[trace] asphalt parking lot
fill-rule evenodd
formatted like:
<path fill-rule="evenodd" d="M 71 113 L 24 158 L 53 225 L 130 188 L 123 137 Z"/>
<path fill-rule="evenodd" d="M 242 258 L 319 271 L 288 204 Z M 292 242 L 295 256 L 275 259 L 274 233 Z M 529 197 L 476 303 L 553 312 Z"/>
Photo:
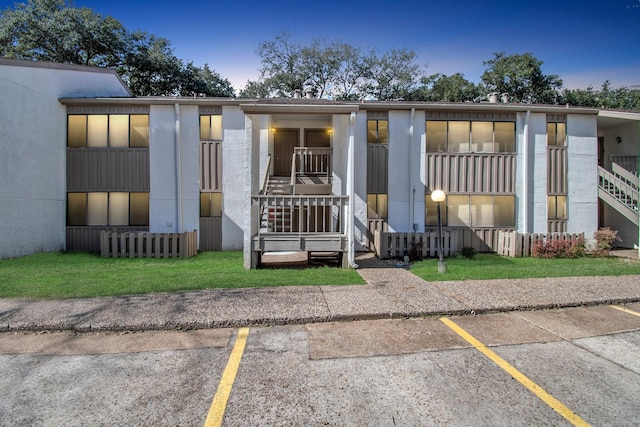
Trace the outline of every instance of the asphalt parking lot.
<path fill-rule="evenodd" d="M 0 425 L 216 425 L 216 414 L 226 426 L 297 425 L 409 426 L 420 425 L 640 425 L 640 303 L 621 306 L 602 306 L 461 316 L 395 319 L 233 329 L 124 333 L 6 333 L 0 335 L 0 360 L 4 369 L 0 381 Z"/>

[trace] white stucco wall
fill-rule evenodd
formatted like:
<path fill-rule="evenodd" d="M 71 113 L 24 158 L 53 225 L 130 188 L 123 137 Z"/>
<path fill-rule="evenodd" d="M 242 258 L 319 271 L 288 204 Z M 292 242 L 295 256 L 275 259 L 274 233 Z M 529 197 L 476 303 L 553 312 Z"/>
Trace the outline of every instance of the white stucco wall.
<path fill-rule="evenodd" d="M 223 109 L 223 141 L 222 145 L 223 173 L 223 191 L 222 250 L 243 250 L 244 235 L 246 188 L 247 171 L 252 170 L 251 160 L 246 157 L 247 144 L 252 144 L 246 140 L 245 125 L 245 116 L 239 107 L 225 107 Z M 260 168 L 258 159 L 256 159 L 255 170 L 258 178 Z M 259 150 L 259 143 L 256 143 L 256 149 Z M 260 121 L 258 118 L 258 126 Z"/>
<path fill-rule="evenodd" d="M 34 63 L 29 61 L 14 61 L 1 58 L 0 63 L 0 151 L 0 237 L 0 258 L 18 257 L 41 251 L 63 250 L 65 246 L 66 196 L 65 164 L 66 154 L 66 108 L 57 100 L 61 97 L 76 96 L 128 96 L 128 92 L 114 74 L 95 72 L 90 68 L 57 66 L 53 64 Z"/>
<path fill-rule="evenodd" d="M 574 115 L 569 114 L 567 118 L 567 181 L 568 185 L 567 204 L 568 213 L 567 232 L 572 233 L 584 232 L 586 238 L 591 238 L 597 229 L 598 217 L 598 185 L 597 152 L 598 148 L 597 137 L 597 123 L 596 116 Z"/>
<path fill-rule="evenodd" d="M 355 251 L 362 251 L 366 250 L 367 236 L 367 173 L 367 116 L 366 112 L 360 112 L 356 114 L 354 126 L 355 133 L 354 138 L 354 206 L 354 227 Z M 345 127 L 347 136 L 348 137 L 349 116 L 333 116 L 344 124 L 340 127 Z"/>

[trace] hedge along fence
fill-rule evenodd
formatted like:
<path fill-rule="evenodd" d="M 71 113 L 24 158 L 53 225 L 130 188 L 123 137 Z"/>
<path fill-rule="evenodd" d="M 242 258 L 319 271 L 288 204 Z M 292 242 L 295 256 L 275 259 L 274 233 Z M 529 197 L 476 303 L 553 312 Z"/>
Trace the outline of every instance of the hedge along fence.
<path fill-rule="evenodd" d="M 514 231 L 499 231 L 498 236 L 498 244 L 497 251 L 498 255 L 513 257 L 525 257 L 532 256 L 535 245 L 539 242 L 566 241 L 573 244 L 584 242 L 584 233 L 571 234 L 567 233 L 518 233 Z"/>
<path fill-rule="evenodd" d="M 102 257 L 123 258 L 188 258 L 197 255 L 197 230 L 190 231 L 192 232 L 174 233 L 129 232 L 119 233 L 115 231 L 102 231 L 100 245 Z"/>
<path fill-rule="evenodd" d="M 434 257 L 438 256 L 437 247 L 438 232 L 410 233 L 388 232 L 377 230 L 374 233 L 376 256 L 381 259 L 394 258 L 399 258 L 406 255 L 411 256 L 413 252 L 417 258 Z M 454 257 L 457 253 L 457 233 L 454 229 L 442 232 L 443 246 L 443 253 L 444 257 Z"/>

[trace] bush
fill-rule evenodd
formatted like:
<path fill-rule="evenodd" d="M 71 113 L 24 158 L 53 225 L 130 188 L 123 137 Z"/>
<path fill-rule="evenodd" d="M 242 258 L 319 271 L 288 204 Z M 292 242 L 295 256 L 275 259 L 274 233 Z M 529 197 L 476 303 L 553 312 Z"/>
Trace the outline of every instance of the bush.
<path fill-rule="evenodd" d="M 600 229 L 594 233 L 595 247 L 592 253 L 594 256 L 601 257 L 606 257 L 610 255 L 610 251 L 616 241 L 621 241 L 616 230 L 612 230 L 608 227 Z"/>
<path fill-rule="evenodd" d="M 476 252 L 474 248 L 472 247 L 463 247 L 461 251 L 461 255 L 466 258 L 471 259 L 475 256 Z"/>
<path fill-rule="evenodd" d="M 532 256 L 540 258 L 577 258 L 585 255 L 585 246 L 584 239 L 579 239 L 576 241 L 561 240 L 537 241 L 532 250 Z"/>

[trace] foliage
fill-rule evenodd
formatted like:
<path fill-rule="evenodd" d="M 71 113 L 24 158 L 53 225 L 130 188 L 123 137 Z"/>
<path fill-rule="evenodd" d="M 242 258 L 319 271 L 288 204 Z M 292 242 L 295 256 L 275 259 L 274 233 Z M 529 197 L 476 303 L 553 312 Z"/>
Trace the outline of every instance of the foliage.
<path fill-rule="evenodd" d="M 242 252 L 205 252 L 189 259 L 124 259 L 103 258 L 98 255 L 83 253 L 42 253 L 16 259 L 0 260 L 0 298 L 11 297 L 46 298 L 76 298 L 218 288 L 267 287 L 274 286 L 363 284 L 363 280 L 355 270 L 325 267 L 302 269 L 276 269 L 244 270 Z"/>
<path fill-rule="evenodd" d="M 472 101 L 480 97 L 483 93 L 483 89 L 479 86 L 465 79 L 463 75 L 459 73 L 449 76 L 440 73 L 420 78 L 420 85 L 411 92 L 407 99 L 418 101 L 441 102 L 461 102 Z"/>
<path fill-rule="evenodd" d="M 577 241 L 559 240 L 538 240 L 532 249 L 532 256 L 540 258 L 576 258 L 585 256 L 586 252 L 584 239 L 578 239 Z"/>
<path fill-rule="evenodd" d="M 583 257 L 575 258 L 563 258 L 549 259 L 529 257 L 521 258 L 509 258 L 491 254 L 478 254 L 472 259 L 461 257 L 447 258 L 447 273 L 439 273 L 437 266 L 438 259 L 432 259 L 420 261 L 411 266 L 411 272 L 428 281 L 473 280 L 510 279 L 529 278 L 588 276 L 605 276 L 636 275 L 640 274 L 640 262 L 616 257 L 602 258 Z"/>
<path fill-rule="evenodd" d="M 292 97 L 296 90 L 305 91 L 310 90 L 318 98 L 326 97 L 339 100 L 353 100 L 366 98 L 380 100 L 394 100 L 405 99 L 414 85 L 419 73 L 419 66 L 414 63 L 416 55 L 413 51 L 405 49 L 394 49 L 382 54 L 372 50 L 364 54 L 359 48 L 340 41 L 327 41 L 315 39 L 308 45 L 302 46 L 290 40 L 290 36 L 284 32 L 271 40 L 260 43 L 257 52 L 261 59 L 262 66 L 260 81 L 249 81 L 245 90 L 241 92 L 241 96 L 265 95 L 269 97 Z"/>
<path fill-rule="evenodd" d="M 476 252 L 474 248 L 472 247 L 463 247 L 461 251 L 461 255 L 466 258 L 471 259 L 476 255 Z"/>
<path fill-rule="evenodd" d="M 636 89 L 621 88 L 613 89 L 608 79 L 602 85 L 601 90 L 595 90 L 591 85 L 585 89 L 566 89 L 561 92 L 559 103 L 564 104 L 597 108 L 603 108 L 623 110 L 640 110 L 640 90 Z"/>
<path fill-rule="evenodd" d="M 601 228 L 594 233 L 595 247 L 592 253 L 594 256 L 605 257 L 610 256 L 610 251 L 616 241 L 621 241 L 616 230 L 612 230 L 608 227 L 604 228 Z"/>
<path fill-rule="evenodd" d="M 508 94 L 512 102 L 534 104 L 556 104 L 558 91 L 562 86 L 562 80 L 556 75 L 544 75 L 541 68 L 543 63 L 530 53 L 507 55 L 503 52 L 495 53 L 493 58 L 483 63 L 487 68 L 480 78 L 488 91 Z"/>
<path fill-rule="evenodd" d="M 75 8 L 69 0 L 28 0 L 28 2 L 16 4 L 14 9 L 8 8 L 0 14 L 0 55 L 11 58 L 115 68 L 134 94 L 143 96 L 164 95 L 233 96 L 234 92 L 230 82 L 209 69 L 207 65 L 201 69 L 190 63 L 186 65 L 174 55 L 168 40 L 140 31 L 128 32 L 119 21 L 111 17 L 104 17 L 87 8 Z"/>

